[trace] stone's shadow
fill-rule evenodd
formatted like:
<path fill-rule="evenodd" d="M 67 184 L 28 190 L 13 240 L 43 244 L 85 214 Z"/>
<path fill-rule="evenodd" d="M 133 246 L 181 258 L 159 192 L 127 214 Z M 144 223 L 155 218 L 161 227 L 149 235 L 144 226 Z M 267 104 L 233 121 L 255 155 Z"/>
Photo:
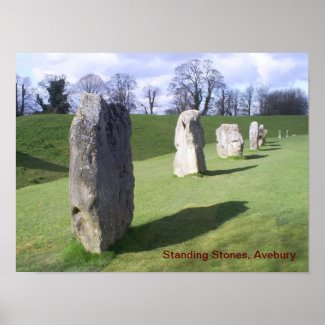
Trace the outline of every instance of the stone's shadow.
<path fill-rule="evenodd" d="M 245 159 L 249 160 L 254 159 L 258 159 L 263 158 L 269 156 L 267 155 L 262 155 L 252 154 L 254 155 L 249 155 L 245 156 Z"/>
<path fill-rule="evenodd" d="M 50 171 L 55 172 L 68 172 L 69 170 L 68 168 L 63 166 L 59 165 L 49 162 L 43 160 L 32 156 L 28 154 L 18 151 L 16 151 L 16 166 L 18 167 L 22 167 L 32 169 L 38 169 Z"/>
<path fill-rule="evenodd" d="M 270 148 L 264 149 L 264 148 L 260 150 L 262 151 L 266 151 L 279 150 L 283 148 L 279 147 L 274 147 L 276 148 Z"/>
<path fill-rule="evenodd" d="M 276 143 L 277 144 L 280 142 L 278 141 L 270 141 L 266 140 L 265 144 L 272 144 Z"/>
<path fill-rule="evenodd" d="M 182 243 L 204 234 L 210 231 L 215 230 L 225 222 L 234 218 L 247 211 L 249 207 L 246 207 L 247 201 L 231 201 L 204 207 L 198 207 L 188 208 L 180 211 L 175 214 L 161 218 L 140 226 L 131 227 L 123 239 L 114 244 L 111 248 L 116 254 L 120 254 L 130 252 L 139 252 L 152 250 L 171 245 Z M 194 250 L 200 247 L 193 247 Z"/>
<path fill-rule="evenodd" d="M 204 172 L 201 173 L 202 175 L 207 176 L 215 176 L 219 175 L 230 174 L 232 173 L 244 171 L 249 169 L 257 167 L 259 165 L 253 165 L 251 166 L 250 166 L 238 168 L 223 170 L 208 170 Z"/>
<path fill-rule="evenodd" d="M 265 146 L 272 147 L 281 147 L 281 144 L 271 144 L 265 143 L 264 146 L 267 147 Z"/>

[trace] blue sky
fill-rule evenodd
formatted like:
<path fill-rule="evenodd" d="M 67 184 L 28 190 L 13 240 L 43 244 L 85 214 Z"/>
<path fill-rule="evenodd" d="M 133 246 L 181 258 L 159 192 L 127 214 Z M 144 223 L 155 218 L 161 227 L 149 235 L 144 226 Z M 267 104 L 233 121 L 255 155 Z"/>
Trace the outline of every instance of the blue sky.
<path fill-rule="evenodd" d="M 35 87 L 46 73 L 59 74 L 66 74 L 69 82 L 74 83 L 86 74 L 91 73 L 99 74 L 105 82 L 116 73 L 127 73 L 132 75 L 136 78 L 138 85 L 136 95 L 141 100 L 142 88 L 149 84 L 162 88 L 163 95 L 159 98 L 159 104 L 166 109 L 170 100 L 166 91 L 169 83 L 172 78 L 176 66 L 190 59 L 196 58 L 201 59 L 211 59 L 214 63 L 215 68 L 223 74 L 226 83 L 230 86 L 241 90 L 251 84 L 263 83 L 269 85 L 271 89 L 281 89 L 291 87 L 299 87 L 308 94 L 308 55 L 304 53 L 17 53 L 16 58 L 16 73 L 22 76 L 30 76 Z"/>

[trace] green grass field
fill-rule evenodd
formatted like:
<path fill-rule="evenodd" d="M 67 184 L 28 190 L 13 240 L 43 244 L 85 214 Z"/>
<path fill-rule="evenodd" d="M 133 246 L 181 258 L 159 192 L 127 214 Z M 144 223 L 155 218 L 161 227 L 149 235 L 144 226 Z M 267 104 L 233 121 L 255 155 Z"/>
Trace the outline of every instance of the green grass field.
<path fill-rule="evenodd" d="M 174 156 L 173 139 L 176 117 L 144 116 L 132 116 L 134 169 L 136 182 L 135 191 L 135 208 L 132 226 L 124 238 L 101 256 L 84 252 L 83 247 L 72 238 L 70 226 L 67 171 L 68 161 L 68 132 L 71 116 L 32 116 L 17 119 L 17 151 L 21 153 L 17 158 L 17 219 L 17 271 L 308 271 L 308 119 L 304 117 L 259 117 L 255 119 L 265 124 L 271 137 L 261 151 L 251 152 L 246 140 L 243 159 L 221 159 L 216 156 L 214 132 L 217 125 L 226 122 L 238 122 L 245 139 L 251 118 L 235 118 L 206 117 L 202 119 L 207 143 L 205 150 L 208 172 L 204 175 L 193 175 L 182 178 L 174 177 L 172 167 Z M 211 252 L 215 250 L 226 252 L 247 253 L 251 257 L 257 249 L 263 252 L 295 252 L 297 256 L 294 261 L 272 259 L 212 259 Z M 211 257 L 206 261 L 199 259 L 163 259 L 164 250 L 179 252 L 209 252 Z M 278 140 L 275 136 L 279 128 L 298 135 Z M 42 176 L 39 184 L 29 185 Z"/>
<path fill-rule="evenodd" d="M 16 145 L 16 164 L 17 168 L 16 177 L 17 189 L 32 184 L 43 183 L 68 176 L 69 160 L 69 153 L 68 134 L 73 115 L 64 115 L 50 114 L 46 115 L 34 115 L 17 118 Z M 165 154 L 174 152 L 174 133 L 177 120 L 177 116 L 165 116 L 131 115 L 133 131 L 132 142 L 133 160 L 139 161 Z M 287 128 L 291 134 L 308 134 L 308 118 L 304 116 L 280 116 L 258 117 L 234 117 L 208 116 L 201 119 L 205 132 L 206 143 L 215 143 L 215 130 L 221 123 L 238 123 L 243 136 L 247 138 L 250 122 L 254 120 L 264 124 L 269 131 L 268 137 L 276 137 L 279 129 L 284 133 Z"/>

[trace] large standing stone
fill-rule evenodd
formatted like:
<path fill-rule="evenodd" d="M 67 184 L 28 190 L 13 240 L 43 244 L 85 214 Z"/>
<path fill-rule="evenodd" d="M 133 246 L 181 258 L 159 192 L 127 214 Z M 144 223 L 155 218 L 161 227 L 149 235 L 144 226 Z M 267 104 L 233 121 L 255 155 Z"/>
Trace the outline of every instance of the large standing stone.
<path fill-rule="evenodd" d="M 233 156 L 238 156 L 242 155 L 243 151 L 244 143 L 243 138 L 240 132 L 237 124 L 222 124 L 216 131 L 217 143 L 217 147 L 216 145 L 217 152 L 220 157 L 225 158 Z"/>
<path fill-rule="evenodd" d="M 250 150 L 257 150 L 258 148 L 258 123 L 255 121 L 253 121 L 250 125 L 249 135 L 250 143 Z"/>
<path fill-rule="evenodd" d="M 263 124 L 260 124 L 258 130 L 258 147 L 262 147 L 260 146 L 264 145 L 265 141 L 266 141 L 267 129 L 265 129 Z"/>
<path fill-rule="evenodd" d="M 179 177 L 182 177 L 186 175 L 206 171 L 206 167 L 203 149 L 205 144 L 204 139 L 204 132 L 200 122 L 200 113 L 196 110 L 186 110 L 180 114 L 175 131 L 175 146 L 177 150 L 174 162 L 174 174 Z"/>
<path fill-rule="evenodd" d="M 117 240 L 121 238 L 128 229 L 132 221 L 134 205 L 133 201 L 134 191 L 134 182 L 130 143 L 131 125 L 128 113 L 123 105 L 113 104 L 108 105 L 100 96 L 92 94 L 82 94 L 79 107 L 70 129 L 70 198 L 72 229 L 76 237 L 84 246 L 87 251 L 99 253 L 106 249 Z"/>

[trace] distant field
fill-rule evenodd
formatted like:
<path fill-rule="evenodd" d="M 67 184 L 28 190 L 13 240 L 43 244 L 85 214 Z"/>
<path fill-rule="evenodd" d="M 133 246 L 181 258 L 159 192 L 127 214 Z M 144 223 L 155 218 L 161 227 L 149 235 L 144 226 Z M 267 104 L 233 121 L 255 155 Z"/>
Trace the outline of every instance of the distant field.
<path fill-rule="evenodd" d="M 69 208 L 67 171 L 54 171 L 58 164 L 67 169 L 68 149 L 66 139 L 71 117 L 52 116 L 17 119 L 17 149 L 33 157 L 29 162 L 28 168 L 50 173 L 58 173 L 62 179 L 18 189 L 16 209 L 17 271 L 209 271 L 213 272 L 232 271 L 308 271 L 308 136 L 300 134 L 307 133 L 307 118 L 297 117 L 276 117 L 261 119 L 270 130 L 271 136 L 280 128 L 286 128 L 299 135 L 285 139 L 269 138 L 267 145 L 257 152 L 250 151 L 246 140 L 243 159 L 222 159 L 217 157 L 214 143 L 206 145 L 205 150 L 208 172 L 204 175 L 194 175 L 181 178 L 174 177 L 172 168 L 174 153 L 165 153 L 174 149 L 170 142 L 176 121 L 175 117 L 146 117 L 133 116 L 134 135 L 133 140 L 134 155 L 139 160 L 134 162 L 135 184 L 135 208 L 132 226 L 124 238 L 101 255 L 86 253 L 81 245 L 74 240 L 71 233 Z M 251 259 L 214 259 L 210 257 L 208 261 L 162 259 L 164 250 L 179 252 L 211 252 L 215 250 L 226 252 L 247 252 Z M 263 252 L 296 252 L 296 260 L 257 259 L 251 258 L 256 250 Z M 214 127 L 226 118 L 202 118 L 208 142 L 214 142 Z M 251 118 L 239 119 L 243 133 L 247 134 L 247 126 Z M 40 162 L 36 158 L 48 162 L 39 169 L 34 166 Z M 22 186 L 28 185 L 29 181 L 24 183 L 25 172 L 20 174 Z M 162 146 L 158 149 L 152 144 L 160 142 Z M 141 139 L 147 143 L 148 149 L 141 143 Z M 299 126 L 290 125 L 294 119 Z M 35 126 L 28 131 L 28 123 Z M 146 139 L 151 136 L 155 132 L 155 139 Z M 145 159 L 145 152 L 151 158 Z M 56 141 L 48 135 L 56 136 Z M 24 164 L 23 157 L 20 167 Z"/>
<path fill-rule="evenodd" d="M 16 181 L 17 189 L 33 184 L 44 183 L 68 176 L 69 154 L 68 134 L 73 115 L 54 115 L 36 115 L 17 118 L 16 141 L 16 164 L 17 168 Z M 133 129 L 132 144 L 133 160 L 138 161 L 174 152 L 174 132 L 178 116 L 165 116 L 131 115 Z M 236 117 L 204 116 L 201 121 L 205 131 L 206 143 L 215 143 L 215 130 L 221 123 L 238 123 L 243 136 L 247 139 L 250 122 L 254 120 L 264 124 L 269 131 L 268 137 L 276 137 L 279 129 L 284 133 L 287 128 L 290 134 L 308 134 L 308 116 L 279 116 L 257 117 Z"/>

